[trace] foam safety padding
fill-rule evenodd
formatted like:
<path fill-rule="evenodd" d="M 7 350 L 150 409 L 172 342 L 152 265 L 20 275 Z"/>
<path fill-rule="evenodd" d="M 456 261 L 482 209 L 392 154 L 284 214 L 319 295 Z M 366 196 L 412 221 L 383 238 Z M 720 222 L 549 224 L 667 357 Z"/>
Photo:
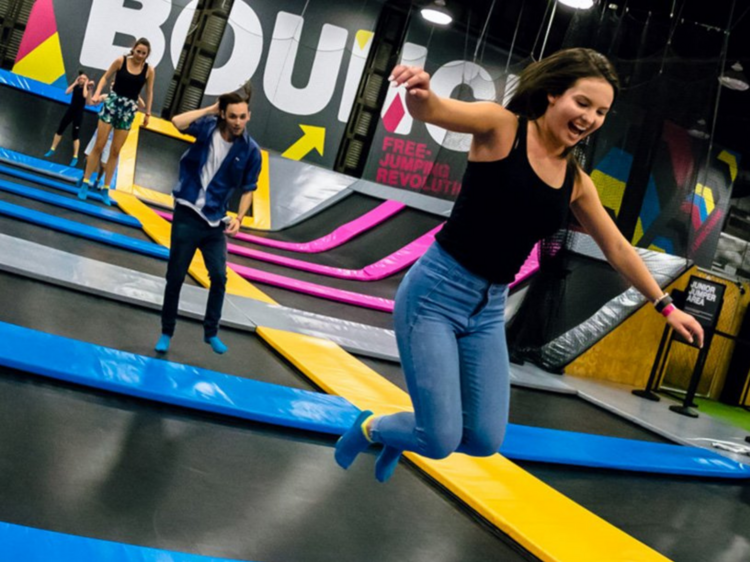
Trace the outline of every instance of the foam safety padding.
<path fill-rule="evenodd" d="M 168 551 L 65 534 L 22 526 L 6 523 L 0 523 L 0 543 L 2 547 L 4 559 L 28 562 L 47 562 L 53 560 L 57 562 L 105 561 L 110 562 L 229 562 L 228 559 Z"/>

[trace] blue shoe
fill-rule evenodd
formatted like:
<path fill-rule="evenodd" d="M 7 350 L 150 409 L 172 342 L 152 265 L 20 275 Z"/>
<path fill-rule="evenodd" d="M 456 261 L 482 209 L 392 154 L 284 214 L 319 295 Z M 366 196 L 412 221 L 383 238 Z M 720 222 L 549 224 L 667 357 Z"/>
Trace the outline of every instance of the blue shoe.
<path fill-rule="evenodd" d="M 384 446 L 375 463 L 375 474 L 376 478 L 379 482 L 383 483 L 390 479 L 402 455 L 402 451 L 392 447 Z"/>
<path fill-rule="evenodd" d="M 78 158 L 77 157 L 73 157 L 69 165 L 70 167 L 74 167 L 76 166 L 78 162 Z"/>
<path fill-rule="evenodd" d="M 80 182 L 77 197 L 82 200 L 84 201 L 86 200 L 88 191 L 89 185 L 87 181 L 84 180 Z"/>
<path fill-rule="evenodd" d="M 371 442 L 365 434 L 362 426 L 365 421 L 373 415 L 372 411 L 366 410 L 361 412 L 352 425 L 342 436 L 336 443 L 335 452 L 335 462 L 344 469 L 348 469 L 358 455 L 370 446 Z"/>
<path fill-rule="evenodd" d="M 154 350 L 159 353 L 165 353 L 168 351 L 171 341 L 171 336 L 164 334 L 162 334 L 156 344 Z"/>
<path fill-rule="evenodd" d="M 112 203 L 110 198 L 109 197 L 108 193 L 108 189 L 105 188 L 101 190 L 102 203 L 103 202 L 106 206 L 111 206 Z"/>
<path fill-rule="evenodd" d="M 48 158 L 54 155 L 55 154 L 55 150 L 49 149 L 44 155 L 45 158 Z"/>
<path fill-rule="evenodd" d="M 226 353 L 228 349 L 226 345 L 217 337 L 219 336 L 214 336 L 209 338 L 205 338 L 204 341 L 209 344 L 214 352 L 218 354 L 222 354 Z"/>

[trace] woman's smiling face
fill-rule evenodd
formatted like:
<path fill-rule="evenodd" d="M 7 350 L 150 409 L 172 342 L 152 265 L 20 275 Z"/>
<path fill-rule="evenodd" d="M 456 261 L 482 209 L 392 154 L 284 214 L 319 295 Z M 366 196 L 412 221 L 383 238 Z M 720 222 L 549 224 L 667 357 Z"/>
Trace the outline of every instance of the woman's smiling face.
<path fill-rule="evenodd" d="M 545 116 L 545 121 L 551 133 L 565 146 L 573 146 L 601 127 L 614 100 L 614 90 L 611 84 L 604 79 L 591 77 L 579 79 L 567 90 L 563 94 L 556 96 L 548 95 L 549 104 Z"/>

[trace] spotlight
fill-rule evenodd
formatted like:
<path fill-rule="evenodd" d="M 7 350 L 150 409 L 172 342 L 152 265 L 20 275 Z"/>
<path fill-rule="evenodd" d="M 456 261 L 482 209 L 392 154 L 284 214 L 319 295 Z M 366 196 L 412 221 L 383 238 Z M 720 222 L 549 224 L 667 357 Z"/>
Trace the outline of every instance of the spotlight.
<path fill-rule="evenodd" d="M 724 86 L 730 89 L 740 91 L 744 91 L 750 88 L 747 77 L 744 74 L 742 65 L 738 62 L 736 62 L 719 77 L 719 82 Z"/>
<path fill-rule="evenodd" d="M 698 139 L 705 140 L 711 137 L 709 133 L 708 133 L 706 120 L 700 119 L 686 132 L 691 136 Z"/>
<path fill-rule="evenodd" d="M 453 19 L 451 13 L 447 10 L 445 0 L 434 0 L 433 2 L 422 9 L 421 14 L 423 18 L 432 23 L 439 25 L 447 25 L 451 23 Z"/>
<path fill-rule="evenodd" d="M 561 4 L 577 9 L 590 9 L 594 4 L 594 0 L 558 0 Z"/>

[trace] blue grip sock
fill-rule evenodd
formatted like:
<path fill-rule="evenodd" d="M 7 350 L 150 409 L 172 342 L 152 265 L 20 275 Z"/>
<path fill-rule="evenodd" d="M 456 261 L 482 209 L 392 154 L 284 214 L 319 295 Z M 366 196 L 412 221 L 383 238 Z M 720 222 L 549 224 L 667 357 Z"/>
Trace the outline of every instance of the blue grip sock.
<path fill-rule="evenodd" d="M 110 186 L 106 185 L 101 189 L 101 193 L 102 201 L 105 205 L 110 206 L 111 206 L 111 200 L 108 195 L 109 187 Z"/>
<path fill-rule="evenodd" d="M 55 150 L 53 149 L 49 149 L 44 155 L 45 158 L 48 158 L 55 154 Z"/>
<path fill-rule="evenodd" d="M 76 166 L 78 162 L 78 158 L 77 157 L 73 157 L 69 165 L 70 167 L 74 167 Z"/>
<path fill-rule="evenodd" d="M 217 337 L 219 336 L 214 336 L 209 338 L 205 338 L 204 341 L 209 344 L 215 353 L 220 354 L 224 354 L 228 349 L 226 345 Z"/>
<path fill-rule="evenodd" d="M 388 446 L 384 446 L 375 463 L 375 473 L 376 479 L 380 482 L 386 482 L 392 475 L 402 454 L 401 450 Z"/>
<path fill-rule="evenodd" d="M 154 348 L 156 352 L 161 353 L 165 353 L 168 351 L 171 341 L 171 336 L 164 334 L 162 334 L 156 344 Z"/>
<path fill-rule="evenodd" d="M 336 443 L 335 452 L 335 459 L 338 465 L 347 470 L 358 455 L 369 447 L 371 443 L 366 434 L 363 425 L 373 414 L 370 410 L 366 410 L 361 412 L 352 425 L 342 436 Z"/>
<path fill-rule="evenodd" d="M 77 196 L 80 199 L 85 201 L 87 197 L 87 194 L 89 186 L 89 182 L 86 180 L 81 180 Z"/>

